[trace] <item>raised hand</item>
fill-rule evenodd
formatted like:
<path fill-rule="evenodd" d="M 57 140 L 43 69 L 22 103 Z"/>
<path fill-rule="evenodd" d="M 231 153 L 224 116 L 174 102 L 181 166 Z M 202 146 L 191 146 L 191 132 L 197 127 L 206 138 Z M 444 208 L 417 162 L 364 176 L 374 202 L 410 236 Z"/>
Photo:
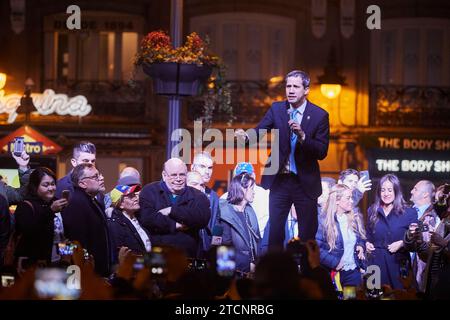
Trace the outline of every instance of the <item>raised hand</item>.
<path fill-rule="evenodd" d="M 362 176 L 358 181 L 356 188 L 362 193 L 366 192 L 371 190 L 372 182 L 371 180 L 366 177 Z"/>
<path fill-rule="evenodd" d="M 11 153 L 16 162 L 21 170 L 25 171 L 28 169 L 28 165 L 30 160 L 30 157 L 24 150 L 20 156 L 15 156 L 14 153 Z"/>

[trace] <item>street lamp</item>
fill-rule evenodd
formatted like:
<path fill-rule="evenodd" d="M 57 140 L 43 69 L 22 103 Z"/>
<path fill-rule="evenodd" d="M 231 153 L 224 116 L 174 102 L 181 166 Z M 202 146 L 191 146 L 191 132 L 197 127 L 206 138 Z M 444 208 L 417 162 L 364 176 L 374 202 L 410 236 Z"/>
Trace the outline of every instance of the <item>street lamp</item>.
<path fill-rule="evenodd" d="M 24 94 L 21 99 L 19 107 L 18 107 L 16 112 L 19 113 L 25 113 L 25 123 L 28 123 L 30 119 L 30 113 L 36 110 L 36 108 L 34 105 L 31 95 L 32 89 L 34 86 L 34 82 L 31 78 L 27 78 L 25 82 L 25 89 Z"/>
<path fill-rule="evenodd" d="M 5 87 L 7 79 L 7 74 L 5 73 L 0 72 L 0 90 L 1 90 Z"/>
<path fill-rule="evenodd" d="M 336 64 L 336 54 L 333 46 L 330 50 L 327 64 L 324 69 L 324 74 L 318 77 L 321 93 L 326 97 L 330 99 L 334 99 L 338 97 L 341 91 L 342 86 L 346 85 L 345 81 L 345 77 L 340 75 L 338 71 L 338 68 Z"/>

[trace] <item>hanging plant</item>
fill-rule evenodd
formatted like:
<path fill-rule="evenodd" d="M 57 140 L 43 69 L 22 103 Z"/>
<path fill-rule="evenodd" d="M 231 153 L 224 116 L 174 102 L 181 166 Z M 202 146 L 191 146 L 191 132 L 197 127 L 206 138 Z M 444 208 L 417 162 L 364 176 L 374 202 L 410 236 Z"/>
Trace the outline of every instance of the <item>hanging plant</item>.
<path fill-rule="evenodd" d="M 149 73 L 153 65 L 160 63 L 173 63 L 185 65 L 195 65 L 199 67 L 208 67 L 213 69 L 206 86 L 201 95 L 195 99 L 203 103 L 203 111 L 199 119 L 203 121 L 206 127 L 210 127 L 215 113 L 226 113 L 229 119 L 228 123 L 230 126 L 234 119 L 233 110 L 231 103 L 231 92 L 229 83 L 226 80 L 226 68 L 221 59 L 208 51 L 209 39 L 203 40 L 198 34 L 194 32 L 187 36 L 186 43 L 182 46 L 177 48 L 173 48 L 169 35 L 163 31 L 159 30 L 148 33 L 143 39 L 138 52 L 135 57 L 134 63 L 135 67 L 143 67 Z M 134 72 L 131 81 L 134 81 Z"/>

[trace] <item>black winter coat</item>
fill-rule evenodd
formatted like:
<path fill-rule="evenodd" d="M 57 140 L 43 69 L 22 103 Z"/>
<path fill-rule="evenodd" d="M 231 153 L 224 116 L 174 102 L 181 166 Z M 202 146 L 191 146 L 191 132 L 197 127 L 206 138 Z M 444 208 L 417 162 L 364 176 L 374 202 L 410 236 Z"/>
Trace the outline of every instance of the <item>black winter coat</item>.
<path fill-rule="evenodd" d="M 105 277 L 110 275 L 110 269 L 112 257 L 109 234 L 106 217 L 101 205 L 97 200 L 93 199 L 81 189 L 75 186 L 74 191 L 69 200 L 69 205 L 62 211 L 62 215 L 65 237 L 72 241 L 76 240 L 80 242 L 83 248 L 93 255 L 95 263 L 95 271 L 100 275 Z"/>
<path fill-rule="evenodd" d="M 118 254 L 120 247 L 124 246 L 129 248 L 132 252 L 136 254 L 143 255 L 146 251 L 145 245 L 136 229 L 129 219 L 118 209 L 114 209 L 111 217 L 108 221 L 108 225 L 111 239 L 113 256 L 113 264 L 118 263 Z M 146 233 L 150 240 L 150 235 L 148 231 L 142 226 L 141 227 Z"/>
<path fill-rule="evenodd" d="M 27 257 L 34 261 L 41 260 L 51 261 L 54 231 L 54 221 L 55 213 L 50 209 L 51 202 L 48 203 L 37 197 L 27 197 L 25 200 L 29 201 L 29 203 L 23 201 L 19 203 L 14 214 L 15 218 L 15 232 L 21 237 L 16 247 L 14 256 L 18 257 Z M 33 208 L 28 204 L 31 203 Z"/>
<path fill-rule="evenodd" d="M 167 245 L 182 249 L 186 253 L 188 257 L 197 257 L 199 253 L 201 243 L 200 242 L 199 230 L 207 226 L 211 215 L 209 200 L 203 193 L 191 187 L 186 187 L 173 204 L 170 198 L 170 194 L 164 182 L 160 181 L 149 184 L 144 187 L 140 193 L 140 204 L 141 210 L 140 221 L 143 226 L 147 228 L 151 235 L 151 240 L 153 245 Z M 171 207 L 171 212 L 167 217 L 158 211 L 167 207 Z M 176 229 L 176 222 L 186 226 L 187 230 Z"/>

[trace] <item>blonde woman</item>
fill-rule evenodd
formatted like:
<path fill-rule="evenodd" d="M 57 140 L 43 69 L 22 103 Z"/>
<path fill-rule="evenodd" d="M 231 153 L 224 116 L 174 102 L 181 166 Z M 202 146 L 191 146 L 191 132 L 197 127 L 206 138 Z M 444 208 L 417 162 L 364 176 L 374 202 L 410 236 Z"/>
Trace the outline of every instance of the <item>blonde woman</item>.
<path fill-rule="evenodd" d="M 320 250 L 320 256 L 321 264 L 332 272 L 338 289 L 345 286 L 359 286 L 361 283 L 361 272 L 364 267 L 365 232 L 361 216 L 353 211 L 352 189 L 342 184 L 337 184 L 331 190 L 328 199 L 319 218 L 319 228 L 316 237 Z"/>

